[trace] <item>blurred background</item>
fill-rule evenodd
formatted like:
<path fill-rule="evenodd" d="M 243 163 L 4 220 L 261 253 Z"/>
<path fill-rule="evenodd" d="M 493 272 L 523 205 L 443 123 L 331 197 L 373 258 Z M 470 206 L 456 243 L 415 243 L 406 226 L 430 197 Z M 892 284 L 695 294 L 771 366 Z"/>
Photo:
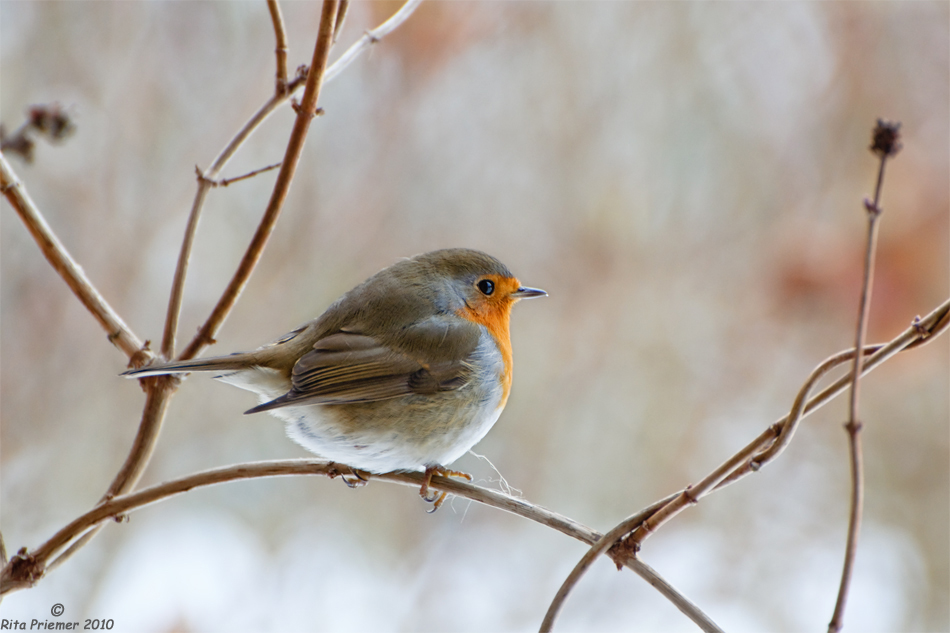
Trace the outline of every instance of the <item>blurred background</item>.
<path fill-rule="evenodd" d="M 599 530 L 705 475 L 787 411 L 800 385 L 817 362 L 852 344 L 866 226 L 862 199 L 873 192 L 878 160 L 867 150 L 876 117 L 901 120 L 905 148 L 887 168 L 870 341 L 889 339 L 947 298 L 950 170 L 950 17 L 947 3 L 730 3 L 432 2 L 327 86 L 285 209 L 260 266 L 209 354 L 251 349 L 318 315 L 341 293 L 398 258 L 452 245 L 487 250 L 551 296 L 516 306 L 512 327 L 516 366 L 513 394 L 498 425 L 457 467 L 498 488 L 500 474 L 526 498 Z M 432 516 L 415 490 L 376 482 L 354 491 L 337 481 L 303 477 L 250 481 L 202 489 L 132 514 L 130 523 L 109 526 L 84 550 L 33 588 L 7 596 L 0 609 L 3 618 L 47 619 L 52 603 L 63 603 L 67 619 L 112 618 L 120 631 L 315 630 L 533 630 L 585 545 L 522 519 L 456 498 Z M 97 286 L 140 337 L 159 341 L 175 260 L 195 187 L 194 165 L 206 166 L 274 88 L 274 37 L 265 2 L 201 3 L 5 2 L 0 2 L 0 121 L 15 130 L 30 104 L 60 102 L 74 118 L 77 132 L 62 145 L 39 144 L 33 165 L 8 157 L 51 225 Z M 137 383 L 117 378 L 127 362 L 47 264 L 8 204 L 0 214 L 1 527 L 9 551 L 36 546 L 99 499 L 124 459 L 138 423 L 144 396 Z M 729 631 L 824 631 L 832 612 L 843 557 L 850 485 L 843 397 L 807 420 L 778 462 L 681 514 L 646 544 L 642 557 Z M 950 375 L 947 337 L 875 370 L 862 388 L 867 487 L 865 520 L 845 625 L 852 632 L 950 629 Z M 202 376 L 191 376 L 175 397 L 143 487 L 204 469 L 247 461 L 307 456 L 268 415 L 242 416 L 255 397 Z M 213 307 L 256 227 L 276 171 L 210 193 L 195 249 L 178 340 L 185 343 Z M 696 630 L 640 578 L 602 560 L 566 603 L 558 630 Z M 225 171 L 231 177 L 280 161 L 294 114 L 285 106 L 264 125 Z M 291 69 L 310 60 L 321 7 L 317 2 L 287 2 Z M 355 2 L 331 60 L 400 4 Z"/>

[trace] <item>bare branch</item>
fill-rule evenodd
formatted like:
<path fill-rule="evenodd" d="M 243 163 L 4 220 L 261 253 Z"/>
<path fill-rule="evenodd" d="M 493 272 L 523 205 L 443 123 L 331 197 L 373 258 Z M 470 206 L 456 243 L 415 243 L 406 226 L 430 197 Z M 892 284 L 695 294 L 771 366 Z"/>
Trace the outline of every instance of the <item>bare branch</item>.
<path fill-rule="evenodd" d="M 54 233 L 1 152 L 0 154 L 0 187 L 4 195 L 21 219 L 48 261 L 82 303 L 92 314 L 107 333 L 109 341 L 121 350 L 135 363 L 153 357 L 146 344 L 137 337 L 94 286 Z"/>
<path fill-rule="evenodd" d="M 874 275 L 874 269 L 879 221 L 881 216 L 880 197 L 886 160 L 900 150 L 899 135 L 900 124 L 878 120 L 873 136 L 872 151 L 880 157 L 880 161 L 873 203 L 865 201 L 868 223 L 862 289 L 855 335 L 855 351 L 849 406 L 849 419 L 845 427 L 848 433 L 852 483 L 851 508 L 849 519 L 848 536 L 841 581 L 833 615 L 828 628 L 829 633 L 835 633 L 841 629 L 849 590 L 863 510 L 863 456 L 860 433 L 862 424 L 859 415 L 859 401 L 862 358 L 867 329 Z"/>
<path fill-rule="evenodd" d="M 335 44 L 339 35 L 342 30 L 345 19 L 348 13 L 350 1 L 348 0 L 340 0 L 338 11 L 334 27 L 333 44 Z"/>
<path fill-rule="evenodd" d="M 235 465 L 194 474 L 104 502 L 72 521 L 31 554 L 23 550 L 3 569 L 0 593 L 25 588 L 33 584 L 42 577 L 46 570 L 46 562 L 75 539 L 104 521 L 198 487 L 251 478 L 293 475 L 324 475 L 332 478 L 350 472 L 350 467 L 325 461 L 305 460 L 283 460 Z M 587 543 L 594 543 L 602 536 L 597 532 L 558 514 L 531 504 L 524 500 L 447 477 L 433 476 L 430 484 L 431 488 L 462 496 L 525 517 Z M 395 472 L 381 475 L 366 475 L 367 479 L 377 479 L 419 488 L 425 477 L 422 472 Z"/>
<path fill-rule="evenodd" d="M 205 180 L 213 187 L 226 187 L 235 182 L 247 179 L 268 171 L 279 168 L 281 164 L 281 162 L 258 169 L 254 170 L 246 174 L 240 176 L 217 180 L 212 180 L 206 179 L 200 170 L 201 169 L 196 167 L 197 178 Z"/>
<path fill-rule="evenodd" d="M 261 221 L 235 273 L 211 314 L 189 345 L 180 356 L 181 360 L 191 358 L 212 341 L 218 329 L 227 317 L 242 291 L 261 256 L 264 248 L 280 214 L 299 160 L 310 124 L 316 112 L 316 107 L 328 58 L 338 6 L 338 0 L 324 0 L 318 37 L 300 108 L 277 179 L 272 195 Z"/>
<path fill-rule="evenodd" d="M 647 507 L 623 521 L 595 542 L 576 565 L 560 587 L 546 613 L 539 630 L 543 633 L 549 633 L 553 628 L 554 622 L 568 595 L 599 556 L 607 552 L 621 538 L 636 527 L 646 518 L 677 496 L 674 494 Z M 674 590 L 670 592 L 665 590 L 667 583 L 650 568 L 649 578 L 639 571 L 637 573 L 646 579 L 659 589 L 684 613 L 705 631 L 721 631 L 698 607 Z M 624 562 L 637 567 L 646 564 L 630 555 Z M 657 580 L 659 585 L 652 583 L 651 578 Z M 619 569 L 622 563 L 618 563 Z"/>
<path fill-rule="evenodd" d="M 647 537 L 688 506 L 697 502 L 708 493 L 726 487 L 757 469 L 757 465 L 766 462 L 759 456 L 781 432 L 792 418 L 791 413 L 775 423 L 697 484 L 686 488 L 672 501 L 646 520 L 630 535 L 624 539 L 624 546 L 638 551 Z M 944 332 L 950 324 L 950 298 L 922 319 L 915 319 L 913 324 L 887 344 L 882 345 L 866 346 L 865 351 L 875 350 L 862 364 L 862 375 L 866 374 L 902 350 L 920 346 L 929 342 L 937 335 Z M 808 400 L 800 417 L 809 415 L 846 389 L 851 382 L 851 375 L 845 375 Z M 853 358 L 854 350 L 848 350 L 839 353 L 822 363 L 819 368 L 833 361 L 839 364 Z"/>
<path fill-rule="evenodd" d="M 4 568 L 0 577 L 0 594 L 31 587 L 49 571 L 45 562 L 76 538 L 81 539 L 110 519 L 119 520 L 127 513 L 199 487 L 252 478 L 297 475 L 320 475 L 332 478 L 351 472 L 349 467 L 331 462 L 305 459 L 271 461 L 236 465 L 202 472 L 151 487 L 135 493 L 115 498 L 97 506 L 68 524 L 32 553 L 22 549 Z M 484 488 L 453 478 L 436 475 L 431 478 L 430 487 L 510 512 L 556 530 L 588 544 L 594 544 L 604 539 L 598 532 L 558 514 L 501 492 Z M 678 607 L 691 604 L 649 566 L 638 560 L 628 560 L 623 563 L 673 600 Z M 367 479 L 376 479 L 418 488 L 426 477 L 424 473 L 400 471 L 381 475 L 366 474 Z M 686 606 L 685 614 L 702 613 L 693 607 Z"/>
<path fill-rule="evenodd" d="M 205 199 L 210 185 L 207 181 L 214 181 L 247 139 L 277 108 L 285 103 L 299 87 L 305 83 L 307 76 L 307 67 L 299 68 L 297 77 L 288 83 L 286 92 L 274 95 L 250 118 L 213 161 L 211 165 L 201 176 L 189 216 L 169 299 L 161 349 L 163 357 L 170 358 L 175 354 L 175 340 L 178 328 L 184 285 L 194 238 Z M 366 49 L 403 23 L 421 2 L 421 0 L 410 0 L 378 28 L 370 32 L 372 36 L 365 35 L 348 49 L 324 74 L 323 84 L 335 78 Z M 182 360 L 195 356 L 204 345 L 194 345 L 194 340 L 188 356 L 180 356 Z M 215 332 L 211 332 L 212 339 Z"/>
<path fill-rule="evenodd" d="M 278 0 L 266 0 L 271 17 L 275 33 L 276 45 L 275 44 L 276 64 L 276 81 L 275 94 L 279 96 L 288 93 L 288 79 L 287 68 L 288 46 L 284 22 L 279 5 Z"/>
<path fill-rule="evenodd" d="M 388 35 L 404 22 L 422 2 L 422 0 L 408 0 L 399 10 L 385 22 L 375 29 L 368 31 L 327 69 L 324 81 L 328 82 L 334 78 L 359 56 L 362 52 Z"/>

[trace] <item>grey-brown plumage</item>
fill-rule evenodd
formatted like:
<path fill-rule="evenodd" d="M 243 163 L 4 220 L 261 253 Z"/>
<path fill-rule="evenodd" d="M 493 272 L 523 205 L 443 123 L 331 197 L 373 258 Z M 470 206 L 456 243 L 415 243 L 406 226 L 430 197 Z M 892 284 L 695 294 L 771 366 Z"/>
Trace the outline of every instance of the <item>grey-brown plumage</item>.
<path fill-rule="evenodd" d="M 521 287 L 506 266 L 487 254 L 467 249 L 445 249 L 403 260 L 374 275 L 336 300 L 323 315 L 275 341 L 251 352 L 150 366 L 126 372 L 125 376 L 140 377 L 189 371 L 220 371 L 222 380 L 259 393 L 263 402 L 246 413 L 270 411 L 288 422 L 291 435 L 319 455 L 378 473 L 380 468 L 414 468 L 458 455 L 444 447 L 459 441 L 437 421 L 422 425 L 405 414 L 432 412 L 462 427 L 466 451 L 487 431 L 506 401 L 510 374 L 510 347 L 506 336 L 509 307 L 519 298 L 540 296 L 544 292 Z M 402 436 L 419 450 L 392 450 L 380 444 Z M 448 414 L 470 405 L 473 415 Z M 470 424 L 487 427 L 475 434 L 464 430 Z M 435 442 L 415 436 L 428 434 L 445 436 Z M 503 321 L 503 343 L 495 340 Z M 371 456 L 361 466 L 359 455 Z M 489 406 L 499 411 L 480 411 Z M 393 452 L 392 459 L 379 457 Z"/>

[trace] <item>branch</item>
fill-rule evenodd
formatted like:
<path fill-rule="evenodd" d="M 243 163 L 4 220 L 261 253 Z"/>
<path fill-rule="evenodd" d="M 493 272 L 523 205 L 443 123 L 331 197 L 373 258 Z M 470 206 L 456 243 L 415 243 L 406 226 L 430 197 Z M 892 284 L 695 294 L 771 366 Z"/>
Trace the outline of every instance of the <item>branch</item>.
<path fill-rule="evenodd" d="M 639 550 L 644 540 L 657 529 L 688 506 L 697 502 L 708 493 L 721 489 L 756 471 L 759 465 L 766 463 L 759 452 L 770 447 L 773 441 L 795 416 L 791 413 L 773 424 L 755 439 L 697 484 L 684 489 L 679 496 L 645 521 L 623 541 L 623 545 L 635 552 Z M 862 375 L 866 375 L 885 361 L 903 350 L 926 345 L 950 326 L 950 298 L 922 319 L 916 318 L 911 326 L 888 343 L 865 347 L 866 353 L 875 350 L 862 364 Z M 801 413 L 800 418 L 809 415 L 846 389 L 851 382 L 851 375 L 845 375 L 808 400 Z M 823 362 L 813 374 L 833 360 L 839 364 L 853 357 L 854 349 L 839 353 Z M 811 378 L 805 385 L 810 389 Z"/>
<path fill-rule="evenodd" d="M 172 340 L 171 350 L 174 346 L 174 338 L 178 323 L 184 279 L 187 269 L 193 233 L 197 226 L 205 196 L 210 185 L 199 178 L 199 186 L 189 219 L 186 236 L 176 273 L 166 321 L 165 340 Z M 376 29 L 365 34 L 323 73 L 323 85 L 335 78 L 372 44 L 389 34 L 404 22 L 422 1 L 408 0 L 397 12 Z M 239 275 L 250 274 L 250 270 L 243 274 L 240 266 L 238 271 L 200 331 L 178 358 L 184 360 L 195 357 L 202 349 L 212 342 L 218 329 L 227 317 L 246 281 L 239 280 Z M 279 106 L 284 103 L 299 86 L 304 77 L 300 76 L 290 84 L 286 95 L 272 97 L 248 122 L 222 152 L 201 178 L 208 180 L 214 180 L 233 155 L 257 127 Z M 255 248 L 255 241 L 262 237 L 265 243 L 269 230 L 262 236 L 267 212 L 241 263 L 243 267 L 253 263 L 247 259 Z M 290 169 L 295 169 L 295 163 Z"/>
<path fill-rule="evenodd" d="M 34 585 L 46 572 L 46 562 L 75 539 L 106 520 L 119 518 L 129 512 L 199 487 L 252 478 L 294 475 L 322 475 L 332 478 L 351 472 L 348 466 L 317 460 L 302 459 L 260 462 L 230 466 L 201 472 L 109 500 L 97 506 L 66 525 L 32 553 L 22 550 L 3 568 L 0 594 Z M 601 537 L 599 533 L 567 518 L 518 498 L 447 477 L 433 476 L 430 485 L 434 489 L 448 492 L 513 513 L 554 529 L 586 543 L 594 543 Z M 367 479 L 377 479 L 419 488 L 426 476 L 421 472 L 395 472 L 381 475 L 360 473 Z"/>
<path fill-rule="evenodd" d="M 828 628 L 829 633 L 835 633 L 842 628 L 844 612 L 849 591 L 863 510 L 863 453 L 861 447 L 859 408 L 860 384 L 863 346 L 866 336 L 873 282 L 879 220 L 882 213 L 880 198 L 886 160 L 900 150 L 899 135 L 900 123 L 890 123 L 879 119 L 873 133 L 873 143 L 870 149 L 880 157 L 880 161 L 873 202 L 865 201 L 868 223 L 863 282 L 855 337 L 856 341 L 849 407 L 849 419 L 845 427 L 848 432 L 852 481 L 851 509 L 849 518 L 848 535 L 841 580 L 833 616 Z"/>
<path fill-rule="evenodd" d="M 647 507 L 623 521 L 595 542 L 576 565 L 559 589 L 551 603 L 539 629 L 541 633 L 550 633 L 559 612 L 569 594 L 597 558 L 612 548 L 617 541 L 637 526 L 646 518 L 674 498 L 674 494 Z M 668 584 L 651 568 L 635 557 L 630 556 L 622 563 L 618 561 L 618 570 L 623 563 L 635 567 L 638 574 L 663 593 L 679 610 L 685 614 L 705 631 L 721 633 L 721 629 L 696 606 L 676 591 L 667 591 Z"/>
<path fill-rule="evenodd" d="M 345 19 L 348 13 L 350 2 L 349 0 L 340 0 L 337 16 L 335 22 L 334 28 L 333 43 L 335 44 L 339 35 L 342 30 Z"/>
<path fill-rule="evenodd" d="M 324 0 L 318 37 L 304 92 L 295 122 L 270 200 L 259 225 L 233 277 L 207 320 L 181 356 L 184 359 L 191 358 L 202 348 L 213 341 L 213 337 L 230 312 L 249 279 L 261 256 L 282 209 L 301 155 L 308 130 L 314 116 L 331 45 L 339 0 Z"/>
<path fill-rule="evenodd" d="M 276 80 L 275 95 L 282 95 L 288 92 L 288 81 L 287 66 L 288 46 L 284 23 L 278 0 L 266 0 L 275 32 L 276 46 L 275 44 L 276 66 Z"/>
<path fill-rule="evenodd" d="M 331 81 L 348 66 L 365 50 L 388 35 L 404 22 L 416 9 L 422 2 L 422 0 L 408 0 L 399 10 L 385 22 L 375 29 L 367 32 L 335 61 L 326 71 L 325 82 Z"/>
<path fill-rule="evenodd" d="M 208 183 L 213 187 L 226 187 L 235 182 L 251 178 L 262 173 L 276 169 L 280 167 L 281 162 L 261 168 L 257 169 L 237 177 L 228 178 L 217 180 L 208 180 Z M 196 174 L 199 179 L 204 179 L 204 175 L 196 165 Z"/>
<path fill-rule="evenodd" d="M 320 475 L 332 478 L 352 472 L 348 466 L 318 460 L 299 459 L 269 461 L 235 465 L 201 472 L 110 500 L 97 506 L 71 522 L 33 552 L 22 549 L 8 562 L 0 575 L 0 595 L 33 586 L 49 571 L 46 562 L 76 538 L 81 539 L 110 520 L 122 521 L 128 513 L 196 488 L 245 479 L 297 475 Z M 594 544 L 603 539 L 600 533 L 561 515 L 516 497 L 451 478 L 436 475 L 432 477 L 430 487 L 516 514 L 588 544 Z M 622 562 L 680 605 L 691 604 L 649 566 L 636 559 Z M 379 475 L 361 473 L 367 480 L 374 479 L 418 488 L 426 478 L 425 473 L 401 471 Z"/>
<path fill-rule="evenodd" d="M 1 152 L 0 154 L 0 190 L 20 217 L 48 261 L 82 303 L 92 314 L 107 333 L 109 341 L 127 355 L 132 361 L 141 363 L 153 357 L 146 344 L 137 337 L 94 286 L 54 233 Z"/>

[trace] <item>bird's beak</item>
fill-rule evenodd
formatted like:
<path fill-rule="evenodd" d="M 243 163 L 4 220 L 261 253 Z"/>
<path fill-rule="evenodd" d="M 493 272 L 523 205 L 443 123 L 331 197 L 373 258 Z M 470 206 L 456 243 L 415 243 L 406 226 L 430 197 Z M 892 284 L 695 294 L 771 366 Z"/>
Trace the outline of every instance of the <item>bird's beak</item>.
<path fill-rule="evenodd" d="M 547 292 L 543 290 L 534 288 L 524 287 L 519 287 L 516 291 L 511 293 L 510 297 L 517 299 L 525 299 L 543 296 L 547 296 Z"/>

